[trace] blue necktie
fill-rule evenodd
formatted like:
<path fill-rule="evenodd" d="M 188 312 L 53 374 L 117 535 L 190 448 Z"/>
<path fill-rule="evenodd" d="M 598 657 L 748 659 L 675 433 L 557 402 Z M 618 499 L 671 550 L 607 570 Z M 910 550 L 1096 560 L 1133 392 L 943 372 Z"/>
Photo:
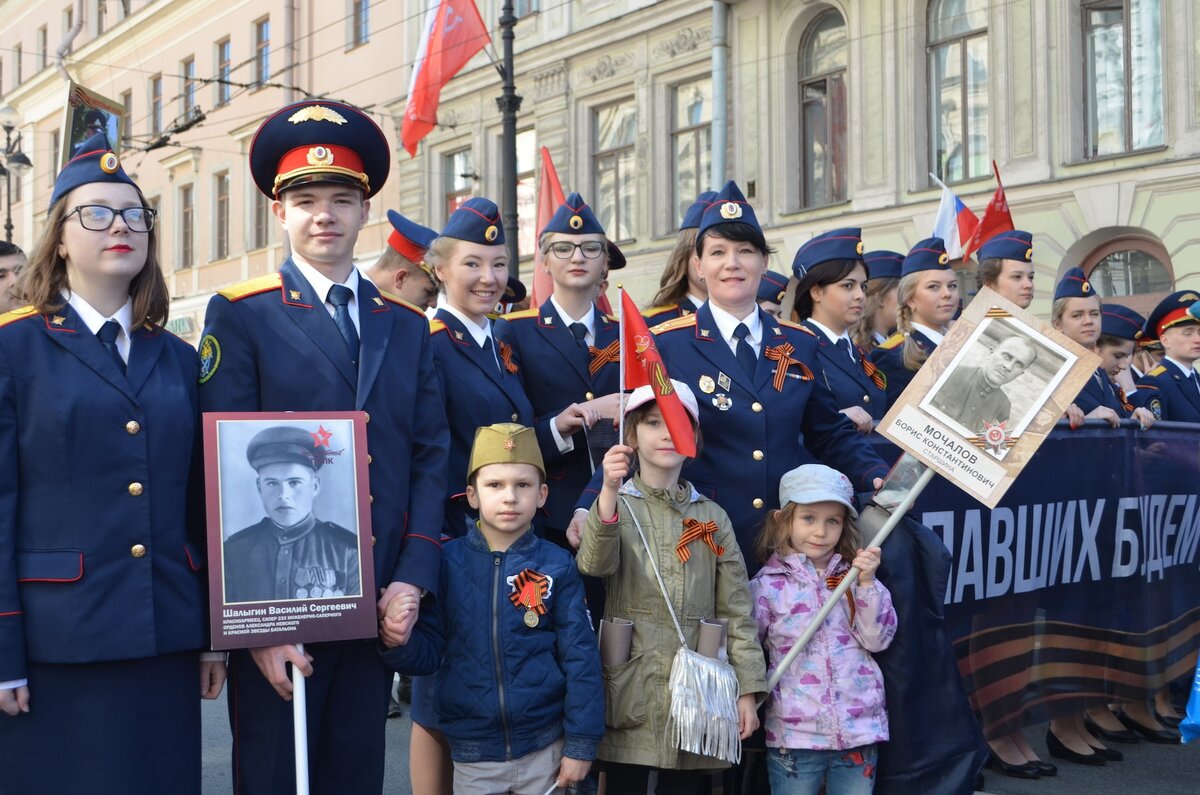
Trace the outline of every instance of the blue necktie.
<path fill-rule="evenodd" d="M 104 348 L 106 349 L 117 365 L 122 374 L 127 373 L 126 363 L 122 357 L 116 344 L 116 340 L 121 330 L 119 323 L 113 320 L 108 320 L 101 327 L 96 334 Z"/>
<path fill-rule="evenodd" d="M 835 347 L 842 351 L 846 355 L 849 357 L 852 362 L 856 361 L 850 347 L 849 342 L 845 337 L 840 337 L 835 344 Z"/>
<path fill-rule="evenodd" d="M 570 323 L 569 329 L 577 342 L 581 347 L 586 345 L 587 326 L 580 322 Z"/>
<path fill-rule="evenodd" d="M 482 345 L 482 348 L 487 358 L 494 363 L 498 370 L 503 374 L 503 371 L 496 356 L 491 336 L 489 334 L 485 339 Z"/>
<path fill-rule="evenodd" d="M 732 334 L 737 340 L 735 355 L 746 374 L 753 377 L 756 366 L 757 358 L 752 347 L 748 341 L 749 330 L 745 323 L 739 323 Z"/>
<path fill-rule="evenodd" d="M 348 304 L 353 295 L 352 290 L 344 285 L 335 284 L 330 287 L 328 300 L 335 308 L 334 321 L 345 342 L 353 364 L 357 368 L 359 351 L 359 337 L 349 313 Z"/>

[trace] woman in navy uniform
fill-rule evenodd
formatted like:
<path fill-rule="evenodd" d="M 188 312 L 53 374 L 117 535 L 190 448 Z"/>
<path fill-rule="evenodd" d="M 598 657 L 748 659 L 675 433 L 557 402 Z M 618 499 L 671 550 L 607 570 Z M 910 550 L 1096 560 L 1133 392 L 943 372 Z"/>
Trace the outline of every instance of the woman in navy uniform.
<path fill-rule="evenodd" d="M 863 316 L 867 275 L 862 253 L 861 229 L 844 227 L 814 237 L 798 250 L 793 260 L 793 274 L 799 280 L 795 297 L 795 310 L 802 323 L 817 336 L 818 344 L 818 377 L 834 395 L 835 402 L 861 433 L 870 433 L 874 423 L 882 419 L 887 409 L 886 383 L 883 375 L 851 339 L 849 331 Z"/>
<path fill-rule="evenodd" d="M 543 230 L 539 245 L 554 284 L 552 295 L 539 307 L 507 315 L 497 326 L 497 337 L 512 350 L 512 361 L 533 406 L 540 447 L 545 451 L 557 449 L 564 451 L 555 461 L 546 461 L 549 495 L 545 507 L 545 537 L 567 548 L 566 531 L 573 518 L 575 504 L 591 479 L 607 446 L 593 458 L 588 445 L 589 430 L 598 416 L 614 421 L 619 410 L 619 330 L 616 318 L 603 313 L 593 302 L 599 286 L 608 273 L 610 250 L 604 230 L 592 210 L 578 193 L 571 193 Z M 564 434 L 550 418 L 566 414 L 585 421 Z"/>
<path fill-rule="evenodd" d="M 778 318 L 784 315 L 782 304 L 784 302 L 789 280 L 787 276 L 767 269 L 763 274 L 756 296 L 759 307 L 773 317 Z"/>
<path fill-rule="evenodd" d="M 1195 362 L 1200 359 L 1200 321 L 1188 311 L 1200 298 L 1195 291 L 1185 290 L 1170 294 L 1160 302 L 1147 320 L 1143 339 L 1161 341 L 1165 354 L 1161 362 L 1138 381 L 1139 400 L 1159 419 L 1182 422 L 1200 422 L 1200 378 L 1195 371 Z"/>
<path fill-rule="evenodd" d="M 868 354 L 896 331 L 897 293 L 904 255 L 898 252 L 886 250 L 876 250 L 862 255 L 867 269 L 867 280 L 865 302 L 862 316 L 851 330 L 852 340 Z"/>
<path fill-rule="evenodd" d="M 700 194 L 686 212 L 681 222 L 675 245 L 660 279 L 660 288 L 643 314 L 649 325 L 653 325 L 694 313 L 707 297 L 707 289 L 695 274 L 695 242 L 701 217 L 708 205 L 717 195 L 715 191 L 705 191 Z"/>
<path fill-rule="evenodd" d="M 976 274 L 977 288 L 988 287 L 1024 310 L 1028 307 L 1034 298 L 1034 283 L 1035 269 L 1032 261 L 1033 255 L 1032 234 L 1017 229 L 994 235 L 978 249 L 979 264 Z"/>
<path fill-rule="evenodd" d="M 0 542 L 0 789 L 10 792 L 200 793 L 200 696 L 216 698 L 224 681 L 223 655 L 201 655 L 208 642 L 197 381 L 199 364 L 194 348 L 164 330 L 169 300 L 157 256 L 154 213 L 112 152 L 91 152 L 68 162 L 55 181 L 46 228 L 23 274 L 20 291 L 32 305 L 0 316 Z"/>
<path fill-rule="evenodd" d="M 959 308 L 959 289 L 956 274 L 950 266 L 943 241 L 937 237 L 918 242 L 905 257 L 898 289 L 897 331 L 870 354 L 871 361 L 884 373 L 889 408 L 911 381 L 915 373 L 943 339 L 949 323 Z"/>

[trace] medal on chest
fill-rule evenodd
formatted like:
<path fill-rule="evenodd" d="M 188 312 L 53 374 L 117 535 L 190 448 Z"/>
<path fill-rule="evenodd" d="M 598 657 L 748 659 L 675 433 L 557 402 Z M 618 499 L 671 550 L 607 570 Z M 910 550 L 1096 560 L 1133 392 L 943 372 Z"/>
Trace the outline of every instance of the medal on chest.
<path fill-rule="evenodd" d="M 505 578 L 510 588 L 509 599 L 515 608 L 524 611 L 523 620 L 526 626 L 532 629 L 539 625 L 541 616 L 547 611 L 546 603 L 552 594 L 553 578 L 527 568 L 515 575 Z"/>

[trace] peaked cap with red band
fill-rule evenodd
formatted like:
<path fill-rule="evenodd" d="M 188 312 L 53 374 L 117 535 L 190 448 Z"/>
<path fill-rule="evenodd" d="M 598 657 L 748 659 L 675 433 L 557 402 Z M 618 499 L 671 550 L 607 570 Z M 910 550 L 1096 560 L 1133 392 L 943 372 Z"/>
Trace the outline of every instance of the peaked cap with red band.
<path fill-rule="evenodd" d="M 388 209 L 387 217 L 393 229 L 388 238 L 388 245 L 406 259 L 414 263 L 422 262 L 428 249 L 437 236 L 435 231 L 412 221 L 394 210 Z"/>
<path fill-rule="evenodd" d="M 1184 290 L 1172 293 L 1165 297 L 1155 308 L 1147 320 L 1143 333 L 1142 341 L 1161 339 L 1162 333 L 1167 329 L 1180 324 L 1200 322 L 1189 310 L 1200 302 L 1200 294 L 1193 290 Z"/>
<path fill-rule="evenodd" d="M 325 100 L 309 100 L 284 107 L 265 120 L 254 136 L 249 155 L 252 176 L 260 192 L 277 199 L 282 191 L 301 184 L 338 183 L 351 185 L 364 191 L 366 199 L 374 196 L 382 187 L 390 172 L 391 151 L 383 132 L 371 118 L 360 110 L 344 103 Z"/>

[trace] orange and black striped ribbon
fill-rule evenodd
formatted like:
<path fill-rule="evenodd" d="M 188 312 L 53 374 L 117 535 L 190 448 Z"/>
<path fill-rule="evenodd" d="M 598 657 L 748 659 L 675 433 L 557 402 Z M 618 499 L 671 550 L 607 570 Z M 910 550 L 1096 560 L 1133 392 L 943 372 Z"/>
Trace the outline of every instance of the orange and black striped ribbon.
<path fill-rule="evenodd" d="M 619 362 L 620 356 L 620 340 L 615 340 L 604 348 L 597 348 L 589 345 L 589 351 L 592 357 L 589 367 L 589 371 L 590 375 L 595 376 L 603 366 L 609 363 Z"/>
<path fill-rule="evenodd" d="M 849 571 L 837 575 L 826 577 L 826 584 L 828 589 L 832 591 L 835 590 L 849 572 Z M 850 591 L 846 591 L 846 595 L 849 606 L 849 617 L 851 626 L 853 625 L 856 613 L 855 601 Z"/>
<path fill-rule="evenodd" d="M 1129 401 L 1123 389 L 1118 385 L 1114 385 L 1117 396 L 1124 410 L 1127 414 L 1132 414 L 1134 407 Z"/>
<path fill-rule="evenodd" d="M 683 520 L 684 529 L 676 546 L 676 552 L 682 564 L 690 560 L 691 552 L 687 547 L 692 541 L 700 540 L 714 552 L 718 557 L 724 553 L 724 548 L 715 542 L 714 536 L 718 529 L 716 521 L 702 522 L 693 518 L 688 518 Z"/>
<path fill-rule="evenodd" d="M 781 392 L 787 376 L 787 371 L 791 365 L 796 365 L 799 369 L 803 380 L 813 380 L 814 376 L 811 371 L 799 360 L 790 357 L 795 350 L 791 343 L 783 343 L 776 346 L 767 347 L 764 352 L 766 358 L 778 363 L 774 374 L 773 385 L 777 392 Z"/>
<path fill-rule="evenodd" d="M 509 374 L 516 374 L 518 371 L 518 367 L 512 360 L 513 354 L 513 350 L 511 345 L 503 341 L 499 341 L 499 353 L 505 369 Z"/>
<path fill-rule="evenodd" d="M 886 390 L 886 376 L 879 370 L 875 364 L 868 359 L 866 354 L 861 347 L 856 346 L 859 358 L 864 372 L 875 384 L 878 388 Z"/>
<path fill-rule="evenodd" d="M 546 608 L 544 598 L 548 590 L 548 584 L 547 577 L 530 569 L 526 569 L 515 575 L 513 583 L 514 590 L 510 595 L 510 599 L 514 606 L 520 609 L 529 609 L 534 611 L 539 615 L 545 614 Z"/>

